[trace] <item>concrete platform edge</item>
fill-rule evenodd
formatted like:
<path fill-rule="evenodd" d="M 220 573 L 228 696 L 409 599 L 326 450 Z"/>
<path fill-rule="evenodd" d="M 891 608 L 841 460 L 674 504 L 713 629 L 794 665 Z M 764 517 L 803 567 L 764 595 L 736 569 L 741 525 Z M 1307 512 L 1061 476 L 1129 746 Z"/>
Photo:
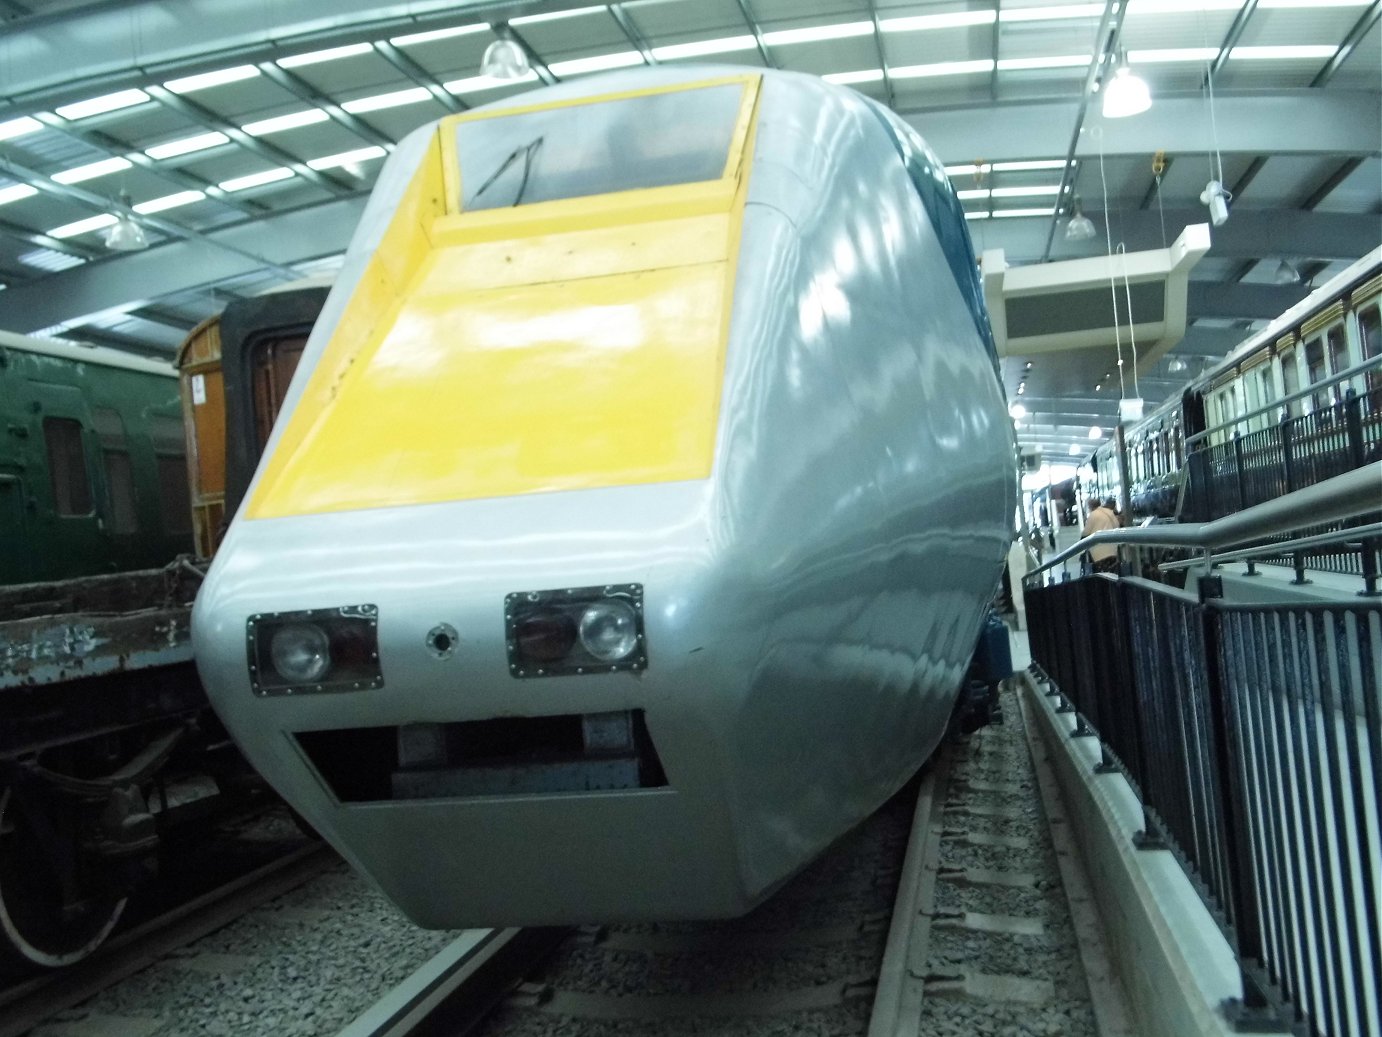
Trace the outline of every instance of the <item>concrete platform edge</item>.
<path fill-rule="evenodd" d="M 1055 714 L 1055 700 L 1040 693 L 1024 672 L 1018 680 L 1048 751 L 1109 939 L 1109 953 L 1130 1002 L 1142 1037 L 1221 1037 L 1233 1033 L 1219 1007 L 1224 1000 L 1242 995 L 1234 956 L 1182 869 L 1169 852 L 1137 850 L 1132 843 L 1133 834 L 1141 828 L 1142 812 L 1136 796 L 1121 774 L 1095 775 L 1099 752 L 1096 738 L 1072 738 L 1073 714 Z"/>

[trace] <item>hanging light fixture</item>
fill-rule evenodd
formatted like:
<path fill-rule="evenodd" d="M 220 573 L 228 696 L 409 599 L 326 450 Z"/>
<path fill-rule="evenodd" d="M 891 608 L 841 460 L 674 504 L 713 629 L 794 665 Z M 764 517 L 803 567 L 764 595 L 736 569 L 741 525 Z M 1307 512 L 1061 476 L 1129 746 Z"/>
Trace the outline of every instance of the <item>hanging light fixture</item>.
<path fill-rule="evenodd" d="M 485 50 L 481 65 L 481 75 L 503 80 L 518 80 L 526 77 L 530 71 L 530 65 L 524 49 L 514 40 L 507 38 L 500 38 L 491 43 Z"/>
<path fill-rule="evenodd" d="M 122 210 L 117 216 L 117 221 L 107 232 L 104 239 L 105 246 L 113 250 L 128 252 L 143 250 L 148 247 L 148 241 L 142 227 L 129 216 L 130 198 L 126 192 L 121 192 L 119 199 Z"/>
<path fill-rule="evenodd" d="M 1152 102 L 1150 92 L 1146 82 L 1132 72 L 1125 52 L 1121 52 L 1116 72 L 1105 88 L 1102 106 L 1102 115 L 1107 118 L 1121 118 L 1141 113 L 1150 108 Z"/>
<path fill-rule="evenodd" d="M 1292 285 L 1301 283 L 1301 274 L 1288 260 L 1282 259 L 1275 273 L 1274 278 L 1275 283 L 1279 285 Z"/>
<path fill-rule="evenodd" d="M 1092 221 L 1083 214 L 1081 202 L 1077 195 L 1073 203 L 1073 211 L 1065 231 L 1065 241 L 1085 241 L 1094 238 L 1096 229 Z"/>

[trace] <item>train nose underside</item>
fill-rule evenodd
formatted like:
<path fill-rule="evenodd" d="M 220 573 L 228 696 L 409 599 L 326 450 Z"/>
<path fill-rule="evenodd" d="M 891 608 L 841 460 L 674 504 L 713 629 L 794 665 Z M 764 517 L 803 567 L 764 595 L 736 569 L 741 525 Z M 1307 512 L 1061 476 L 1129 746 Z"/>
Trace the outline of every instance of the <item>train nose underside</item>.
<path fill-rule="evenodd" d="M 730 644 L 717 657 L 691 650 L 707 636 L 694 619 L 694 577 L 668 568 L 689 515 L 704 511 L 704 484 L 590 491 L 596 509 L 640 516 L 649 528 L 613 529 L 607 516 L 584 537 L 568 513 L 564 547 L 532 550 L 537 531 L 555 524 L 556 496 L 321 516 L 295 523 L 291 535 L 267 522 L 244 527 L 233 545 L 238 563 L 198 606 L 197 638 L 201 669 L 219 710 L 258 768 L 351 861 L 422 925 L 530 924 L 743 913 L 762 895 L 738 864 L 726 727 L 735 706 Z M 603 539 L 629 544 L 625 557 L 597 544 Z M 472 544 L 458 543 L 456 528 L 468 528 Z"/>

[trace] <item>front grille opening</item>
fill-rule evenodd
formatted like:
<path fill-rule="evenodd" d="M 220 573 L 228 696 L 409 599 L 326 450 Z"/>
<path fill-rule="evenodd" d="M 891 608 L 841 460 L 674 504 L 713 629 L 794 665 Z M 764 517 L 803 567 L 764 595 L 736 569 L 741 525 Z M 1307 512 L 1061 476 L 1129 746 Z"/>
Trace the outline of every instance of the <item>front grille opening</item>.
<path fill-rule="evenodd" d="M 666 776 L 646 728 L 643 710 L 536 717 L 512 717 L 473 721 L 303 732 L 295 734 L 299 745 L 333 793 L 343 803 L 609 791 L 666 787 Z"/>

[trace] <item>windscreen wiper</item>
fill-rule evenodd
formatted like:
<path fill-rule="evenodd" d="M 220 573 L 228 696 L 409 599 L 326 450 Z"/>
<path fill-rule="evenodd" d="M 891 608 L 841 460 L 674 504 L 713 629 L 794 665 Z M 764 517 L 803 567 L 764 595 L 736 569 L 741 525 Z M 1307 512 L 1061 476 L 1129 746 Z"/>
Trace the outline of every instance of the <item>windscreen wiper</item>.
<path fill-rule="evenodd" d="M 515 148 L 472 196 L 472 200 L 479 198 L 521 155 L 523 159 L 522 178 L 512 206 L 520 205 L 528 184 L 533 159 L 544 141 L 544 136 L 539 136 L 527 144 Z"/>

